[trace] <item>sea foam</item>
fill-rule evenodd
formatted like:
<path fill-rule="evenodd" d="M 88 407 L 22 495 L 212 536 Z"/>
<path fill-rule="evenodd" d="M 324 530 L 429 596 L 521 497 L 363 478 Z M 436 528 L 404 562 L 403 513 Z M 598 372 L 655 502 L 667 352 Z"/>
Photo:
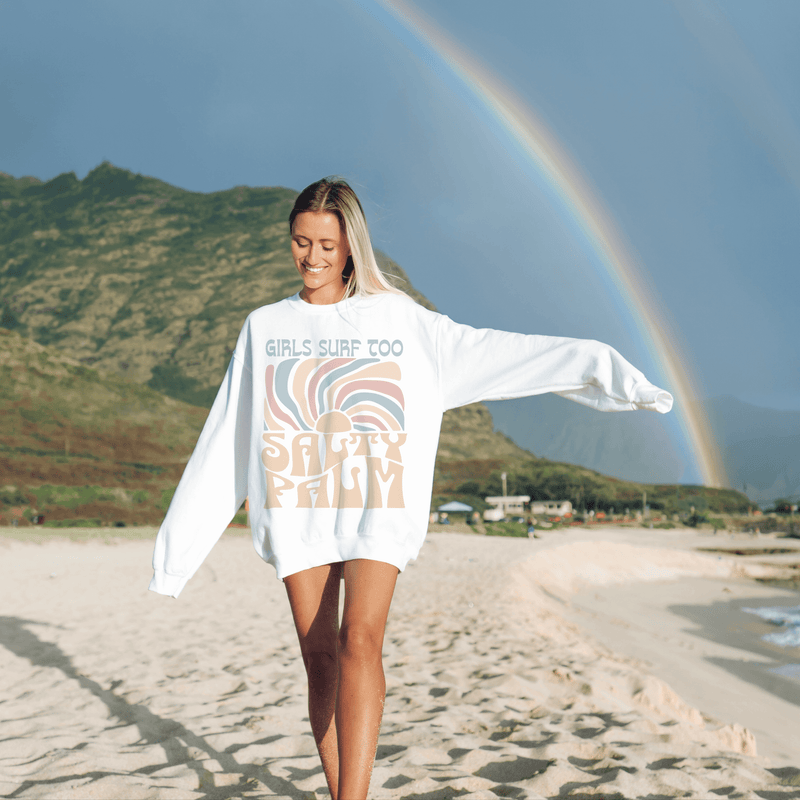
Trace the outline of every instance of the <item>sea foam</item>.
<path fill-rule="evenodd" d="M 800 606 L 788 607 L 779 607 L 763 607 L 759 608 L 745 607 L 741 610 L 749 613 L 754 614 L 771 623 L 782 628 L 782 630 L 767 634 L 762 639 L 786 648 L 800 647 Z"/>

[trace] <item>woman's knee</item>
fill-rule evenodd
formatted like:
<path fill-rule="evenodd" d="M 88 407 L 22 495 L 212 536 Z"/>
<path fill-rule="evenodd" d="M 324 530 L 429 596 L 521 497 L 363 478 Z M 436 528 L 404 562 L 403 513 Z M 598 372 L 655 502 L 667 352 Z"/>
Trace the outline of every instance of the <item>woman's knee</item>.
<path fill-rule="evenodd" d="M 304 664 L 307 672 L 323 670 L 331 665 L 335 666 L 338 658 L 338 644 L 336 631 L 324 637 L 307 637 L 301 644 L 301 652 Z"/>
<path fill-rule="evenodd" d="M 340 656 L 362 659 L 377 658 L 381 657 L 384 632 L 383 627 L 375 626 L 362 622 L 343 624 L 339 632 L 338 642 Z"/>
<path fill-rule="evenodd" d="M 338 678 L 338 654 L 335 638 L 332 646 L 319 646 L 308 648 L 301 648 L 303 661 L 310 689 L 313 694 L 324 693 L 336 685 Z"/>

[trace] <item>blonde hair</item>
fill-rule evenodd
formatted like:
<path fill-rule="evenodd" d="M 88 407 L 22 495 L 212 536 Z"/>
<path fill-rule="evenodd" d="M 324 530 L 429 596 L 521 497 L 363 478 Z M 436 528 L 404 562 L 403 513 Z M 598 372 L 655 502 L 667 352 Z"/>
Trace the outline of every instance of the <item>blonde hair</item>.
<path fill-rule="evenodd" d="M 375 294 L 386 292 L 397 294 L 406 294 L 391 283 L 376 262 L 364 212 L 358 197 L 346 181 L 337 177 L 326 177 L 308 186 L 298 196 L 289 217 L 290 233 L 297 215 L 306 212 L 327 212 L 336 215 L 347 238 L 351 253 L 342 275 L 345 282 L 346 296 Z"/>

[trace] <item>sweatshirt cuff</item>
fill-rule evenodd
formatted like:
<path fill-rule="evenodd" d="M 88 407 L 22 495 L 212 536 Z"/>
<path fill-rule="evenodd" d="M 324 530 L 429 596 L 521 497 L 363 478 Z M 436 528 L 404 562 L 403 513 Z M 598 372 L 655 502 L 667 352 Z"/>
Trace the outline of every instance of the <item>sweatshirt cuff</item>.
<path fill-rule="evenodd" d="M 653 410 L 663 414 L 669 412 L 673 405 L 673 397 L 670 393 L 647 382 L 638 385 L 634 388 L 632 404 L 637 409 L 642 409 Z"/>
<path fill-rule="evenodd" d="M 155 570 L 154 575 L 149 586 L 149 590 L 160 594 L 177 598 L 189 579 L 189 577 L 171 575 L 161 570 Z"/>

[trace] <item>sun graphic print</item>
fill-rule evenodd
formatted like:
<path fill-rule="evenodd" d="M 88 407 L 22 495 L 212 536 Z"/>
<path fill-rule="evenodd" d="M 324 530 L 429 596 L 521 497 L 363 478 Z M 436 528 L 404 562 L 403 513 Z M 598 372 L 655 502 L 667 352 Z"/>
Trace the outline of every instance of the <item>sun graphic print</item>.
<path fill-rule="evenodd" d="M 397 362 L 371 358 L 293 358 L 266 367 L 265 375 L 264 424 L 262 459 L 265 470 L 268 508 L 404 508 L 402 484 L 403 466 L 400 450 L 405 441 L 405 401 L 400 383 L 401 371 Z"/>

